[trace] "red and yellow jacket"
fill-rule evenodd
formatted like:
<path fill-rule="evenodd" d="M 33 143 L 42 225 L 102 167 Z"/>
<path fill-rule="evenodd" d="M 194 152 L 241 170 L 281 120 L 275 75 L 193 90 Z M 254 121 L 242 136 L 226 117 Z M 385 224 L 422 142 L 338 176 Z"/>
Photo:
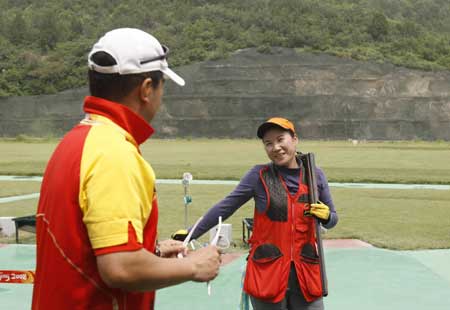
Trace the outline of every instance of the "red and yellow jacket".
<path fill-rule="evenodd" d="M 37 214 L 37 252 L 36 277 L 33 292 L 32 309 L 93 309 L 97 310 L 110 309 L 153 309 L 154 299 L 154 292 L 138 293 L 108 288 L 100 278 L 96 262 L 96 255 L 122 251 L 132 251 L 144 248 L 154 253 L 155 248 L 158 211 L 155 184 L 155 176 L 153 170 L 140 154 L 139 147 L 153 132 L 152 128 L 145 120 L 123 105 L 96 97 L 86 97 L 84 105 L 85 119 L 66 134 L 55 150 L 47 166 L 43 180 Z"/>

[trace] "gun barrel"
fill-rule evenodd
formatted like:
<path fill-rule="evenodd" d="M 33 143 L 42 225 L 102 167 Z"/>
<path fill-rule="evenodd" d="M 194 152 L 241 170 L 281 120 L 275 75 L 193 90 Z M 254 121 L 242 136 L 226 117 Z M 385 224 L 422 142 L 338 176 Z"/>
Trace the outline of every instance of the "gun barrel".
<path fill-rule="evenodd" d="M 315 159 L 313 153 L 308 153 L 303 156 L 304 159 L 303 162 L 305 166 L 305 170 L 308 187 L 309 203 L 318 203 L 318 195 L 316 173 Z M 322 291 L 323 289 L 322 295 L 327 297 L 328 293 L 328 283 L 326 274 L 325 263 L 325 259 L 323 250 L 323 246 L 321 234 L 321 226 L 319 221 L 316 217 L 315 222 L 315 229 L 317 244 L 317 248 L 319 259 L 320 269 L 321 273 Z"/>

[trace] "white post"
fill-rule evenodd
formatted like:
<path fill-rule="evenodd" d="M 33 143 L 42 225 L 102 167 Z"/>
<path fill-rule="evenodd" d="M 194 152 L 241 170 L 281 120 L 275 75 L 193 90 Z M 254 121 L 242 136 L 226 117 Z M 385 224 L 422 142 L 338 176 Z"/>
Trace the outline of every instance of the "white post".
<path fill-rule="evenodd" d="M 184 174 L 183 172 L 182 182 L 184 189 L 184 198 L 185 214 L 184 225 L 187 230 L 188 228 L 188 213 L 187 209 L 188 205 L 192 202 L 192 198 L 188 193 L 188 187 L 191 180 L 192 182 L 193 178 L 192 173 L 186 172 Z"/>

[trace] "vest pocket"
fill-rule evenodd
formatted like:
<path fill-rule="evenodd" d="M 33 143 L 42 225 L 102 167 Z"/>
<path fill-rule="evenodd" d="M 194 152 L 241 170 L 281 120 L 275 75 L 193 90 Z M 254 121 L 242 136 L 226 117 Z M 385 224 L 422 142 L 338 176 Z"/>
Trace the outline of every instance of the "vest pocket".
<path fill-rule="evenodd" d="M 303 284 L 304 284 L 308 293 L 312 296 L 318 297 L 322 296 L 322 287 L 320 269 L 320 261 L 315 249 L 313 245 L 307 242 L 300 250 L 300 271 L 304 280 Z"/>
<path fill-rule="evenodd" d="M 282 254 L 278 247 L 272 244 L 262 244 L 256 248 L 253 254 L 252 259 L 259 263 L 264 263 L 273 261 L 282 256 Z"/>
<path fill-rule="evenodd" d="M 304 223 L 296 223 L 295 226 L 296 234 L 295 232 L 294 238 L 296 243 L 299 244 L 303 243 L 307 237 L 306 236 L 307 233 L 309 228 L 308 224 Z"/>
<path fill-rule="evenodd" d="M 244 286 L 246 292 L 257 298 L 265 299 L 269 299 L 277 296 L 282 288 L 282 283 L 283 261 L 282 257 L 283 255 L 278 247 L 272 244 L 262 244 L 256 248 L 248 261 Z"/>

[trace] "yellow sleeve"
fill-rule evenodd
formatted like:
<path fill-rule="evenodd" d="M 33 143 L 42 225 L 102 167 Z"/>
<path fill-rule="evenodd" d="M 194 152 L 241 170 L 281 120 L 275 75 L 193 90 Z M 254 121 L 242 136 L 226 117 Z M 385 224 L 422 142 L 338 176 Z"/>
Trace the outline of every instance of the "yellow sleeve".
<path fill-rule="evenodd" d="M 86 165 L 80 170 L 85 174 L 81 178 L 82 203 L 80 203 L 83 214 L 83 221 L 86 226 L 93 249 L 108 247 L 128 243 L 128 223 L 131 222 L 136 232 L 138 242 L 143 243 L 143 231 L 151 210 L 151 203 L 153 198 L 154 182 L 154 174 L 150 167 L 142 158 L 133 145 L 129 147 L 111 147 L 101 152 L 83 153 L 82 165 Z"/>

